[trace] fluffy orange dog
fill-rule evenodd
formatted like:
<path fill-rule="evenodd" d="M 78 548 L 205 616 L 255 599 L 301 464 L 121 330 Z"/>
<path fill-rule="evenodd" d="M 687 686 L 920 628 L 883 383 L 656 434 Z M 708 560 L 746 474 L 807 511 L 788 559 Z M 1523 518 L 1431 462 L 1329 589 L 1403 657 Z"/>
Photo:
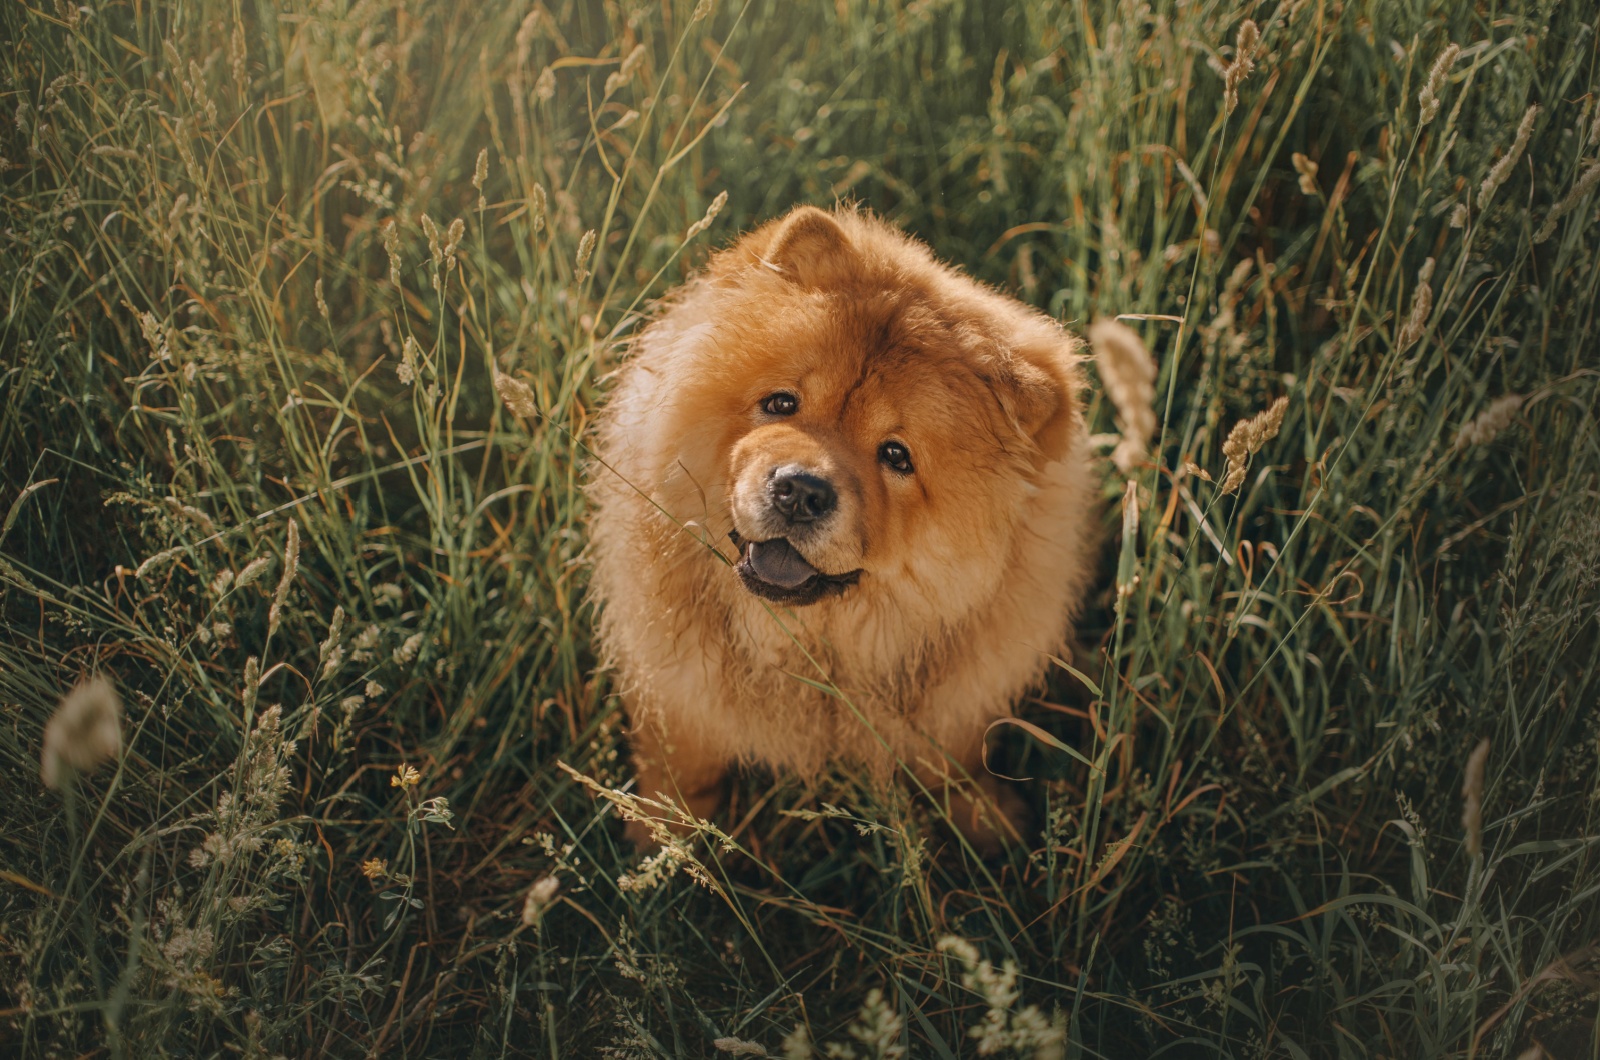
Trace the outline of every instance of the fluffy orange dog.
<path fill-rule="evenodd" d="M 808 776 L 835 762 L 886 780 L 901 762 L 944 797 L 952 819 L 978 846 L 993 848 L 1001 830 L 1015 834 L 1019 800 L 981 765 L 983 734 L 1045 670 L 1047 653 L 1061 649 L 1087 575 L 1092 499 L 1075 340 L 1044 316 L 938 263 L 925 246 L 868 215 L 801 207 L 719 253 L 639 337 L 602 416 L 592 486 L 593 589 L 603 606 L 599 634 L 629 710 L 640 795 L 669 794 L 702 818 L 714 812 L 730 765 L 757 761 Z"/>

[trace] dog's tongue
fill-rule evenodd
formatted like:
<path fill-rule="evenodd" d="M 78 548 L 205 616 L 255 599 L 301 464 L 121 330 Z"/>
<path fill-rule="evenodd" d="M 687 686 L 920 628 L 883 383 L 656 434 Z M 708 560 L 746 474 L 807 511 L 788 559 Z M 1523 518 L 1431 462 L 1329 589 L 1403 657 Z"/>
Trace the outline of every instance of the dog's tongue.
<path fill-rule="evenodd" d="M 762 581 L 788 589 L 797 588 L 818 573 L 786 540 L 780 538 L 762 542 L 752 542 L 747 545 L 746 558 L 752 570 Z"/>

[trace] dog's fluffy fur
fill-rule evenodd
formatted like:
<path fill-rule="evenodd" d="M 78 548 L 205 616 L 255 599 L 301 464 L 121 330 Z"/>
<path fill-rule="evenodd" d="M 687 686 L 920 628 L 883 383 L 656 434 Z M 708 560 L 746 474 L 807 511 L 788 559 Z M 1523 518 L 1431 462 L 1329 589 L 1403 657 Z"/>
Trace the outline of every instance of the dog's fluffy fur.
<path fill-rule="evenodd" d="M 955 821 L 973 840 L 989 845 L 1018 807 L 980 765 L 984 731 L 1042 677 L 1050 654 L 1062 649 L 1089 570 L 1092 497 L 1076 340 L 1045 316 L 938 263 L 923 244 L 860 212 L 803 207 L 741 238 L 668 301 L 636 341 L 599 421 L 597 461 L 591 473 L 593 590 L 601 605 L 600 640 L 628 708 L 640 795 L 669 794 L 701 817 L 715 809 L 726 768 L 743 760 L 811 776 L 835 761 L 885 780 L 901 761 L 949 793 Z M 833 509 L 789 533 L 773 499 L 774 478 L 797 468 L 832 485 Z M 754 541 L 785 551 L 777 558 L 819 576 L 794 591 L 764 582 L 764 573 L 794 574 L 750 553 Z M 885 461 L 909 450 L 909 472 Z M 985 802 L 1002 804 L 999 818 L 984 813 Z M 806 682 L 834 682 L 841 696 Z M 985 800 L 959 778 L 975 777 Z M 768 399 L 787 393 L 796 409 Z"/>

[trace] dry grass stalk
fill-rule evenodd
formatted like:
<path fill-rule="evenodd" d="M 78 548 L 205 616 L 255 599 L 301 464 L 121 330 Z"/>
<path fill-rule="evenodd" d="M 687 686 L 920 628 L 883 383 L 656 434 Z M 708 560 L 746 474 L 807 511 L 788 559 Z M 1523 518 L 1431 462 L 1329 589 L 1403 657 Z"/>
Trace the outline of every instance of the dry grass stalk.
<path fill-rule="evenodd" d="M 81 682 L 63 698 L 44 729 L 41 759 L 41 778 L 48 789 L 61 790 L 77 773 L 88 773 L 119 755 L 122 748 L 121 716 L 122 703 L 111 683 L 102 676 L 94 676 Z"/>
<path fill-rule="evenodd" d="M 1124 475 L 1130 474 L 1144 456 L 1158 425 L 1153 407 L 1157 369 L 1151 356 L 1138 334 L 1132 328 L 1113 319 L 1105 319 L 1090 325 L 1089 335 L 1099 372 L 1108 395 L 1117 411 L 1117 420 L 1121 438 L 1112 455 L 1113 462 Z"/>
<path fill-rule="evenodd" d="M 1221 486 L 1223 494 L 1235 493 L 1244 481 L 1249 459 L 1279 432 L 1288 403 L 1287 397 L 1280 397 L 1266 410 L 1250 418 L 1236 423 L 1223 445 L 1223 451 L 1227 459 L 1227 467 Z"/>

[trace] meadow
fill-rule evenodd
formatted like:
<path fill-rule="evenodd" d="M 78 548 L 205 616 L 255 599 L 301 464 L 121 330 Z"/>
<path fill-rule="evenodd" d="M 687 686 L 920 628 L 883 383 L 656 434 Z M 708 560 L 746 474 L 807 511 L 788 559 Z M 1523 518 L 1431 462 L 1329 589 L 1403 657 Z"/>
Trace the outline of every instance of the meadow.
<path fill-rule="evenodd" d="M 1079 0 L 706 0 L 18 2 L 0 8 L 0 1045 L 7 1056 L 480 1057 L 1600 1057 L 1600 224 L 1600 14 L 1555 0 Z M 860 786 L 845 769 L 813 786 L 754 771 L 739 780 L 725 814 L 667 857 L 643 860 L 620 837 L 629 798 L 625 716 L 591 643 L 582 488 L 589 424 L 650 305 L 738 232 L 797 203 L 859 202 L 1075 330 L 1120 314 L 1155 358 L 1154 380 L 1119 386 L 1113 360 L 1090 366 L 1105 540 L 1101 575 L 1072 655 L 990 740 L 991 761 L 1035 807 L 1041 830 L 993 861 L 960 846 L 925 802 Z M 1154 429 L 1142 458 L 1115 447 L 1141 417 Z"/>

